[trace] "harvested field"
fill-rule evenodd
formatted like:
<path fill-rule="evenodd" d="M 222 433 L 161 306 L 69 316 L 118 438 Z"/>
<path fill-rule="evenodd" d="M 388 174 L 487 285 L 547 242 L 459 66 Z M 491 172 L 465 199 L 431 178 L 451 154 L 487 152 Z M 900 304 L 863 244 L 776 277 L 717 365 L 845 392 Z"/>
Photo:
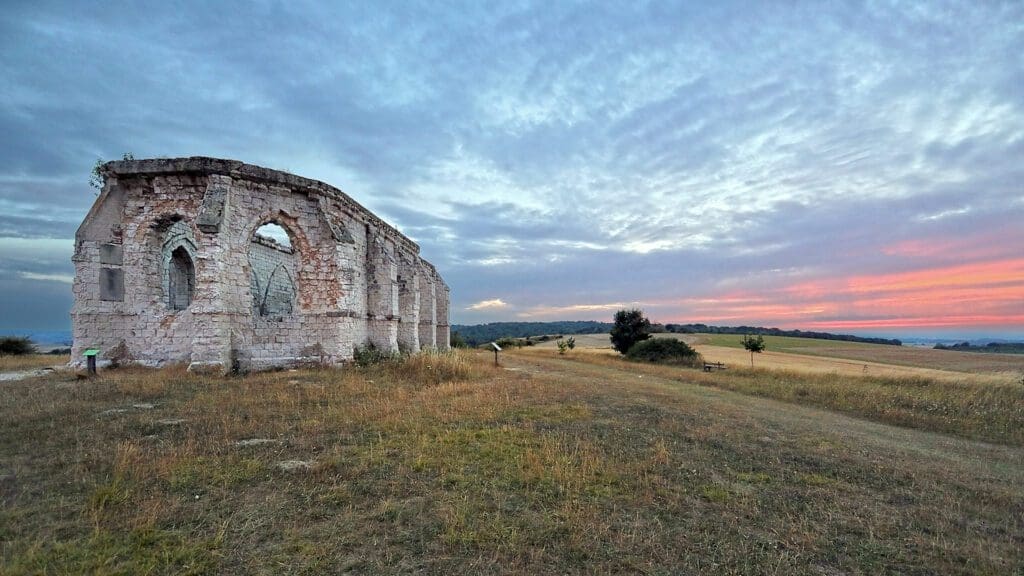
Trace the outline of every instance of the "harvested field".
<path fill-rule="evenodd" d="M 869 362 L 972 373 L 1024 373 L 1024 355 L 961 352 L 908 346 L 899 346 L 787 337 L 765 336 L 767 350 L 794 354 L 809 355 Z M 719 335 L 698 335 L 697 343 L 714 346 L 742 349 L 742 335 Z"/>
<path fill-rule="evenodd" d="M 950 381 L 963 381 L 997 383 L 1019 383 L 1024 375 L 1024 355 L 969 353 L 871 344 L 766 336 L 767 350 L 754 356 L 754 366 L 762 368 L 802 371 L 812 373 L 893 377 L 922 377 Z M 658 334 L 654 337 L 678 338 L 690 344 L 702 354 L 707 362 L 722 362 L 731 367 L 750 366 L 750 354 L 741 347 L 742 336 L 734 335 Z M 581 352 L 617 355 L 608 342 L 607 334 L 576 336 L 577 350 Z M 555 348 L 553 341 L 537 346 L 539 348 Z"/>

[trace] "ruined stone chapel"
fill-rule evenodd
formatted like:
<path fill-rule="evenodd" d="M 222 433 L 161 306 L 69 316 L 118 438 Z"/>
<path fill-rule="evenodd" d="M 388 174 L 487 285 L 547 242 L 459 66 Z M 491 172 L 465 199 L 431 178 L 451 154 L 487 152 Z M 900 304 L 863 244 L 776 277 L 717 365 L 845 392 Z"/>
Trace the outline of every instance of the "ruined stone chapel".
<path fill-rule="evenodd" d="M 337 364 L 353 358 L 354 348 L 370 344 L 390 352 L 449 347 L 449 290 L 435 268 L 419 256 L 419 246 L 336 188 L 325 183 L 232 160 L 194 157 L 190 158 L 113 161 L 100 167 L 104 187 L 76 234 L 73 322 L 73 359 L 80 361 L 85 348 L 99 348 L 103 360 L 154 365 L 185 362 L 190 368 L 225 372 L 309 363 Z"/>

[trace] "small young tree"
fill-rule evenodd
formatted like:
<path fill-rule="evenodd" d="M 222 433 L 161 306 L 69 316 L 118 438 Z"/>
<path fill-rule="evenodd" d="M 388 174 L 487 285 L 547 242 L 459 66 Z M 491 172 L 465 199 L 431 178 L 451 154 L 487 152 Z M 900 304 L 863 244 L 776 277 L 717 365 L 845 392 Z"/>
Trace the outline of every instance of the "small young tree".
<path fill-rule="evenodd" d="M 630 310 L 620 310 L 614 314 L 614 325 L 610 332 L 610 338 L 614 348 L 624 355 L 635 343 L 650 338 L 650 321 L 644 317 L 642 311 L 637 309 Z"/>
<path fill-rule="evenodd" d="M 467 348 L 469 347 L 467 342 L 458 331 L 453 331 L 450 335 L 450 346 L 453 348 Z"/>
<path fill-rule="evenodd" d="M 742 343 L 745 349 L 751 353 L 751 365 L 753 368 L 753 358 L 755 353 L 760 353 L 765 349 L 766 345 L 762 336 L 757 334 L 756 338 L 748 334 L 744 336 Z"/>
<path fill-rule="evenodd" d="M 104 182 L 104 180 L 101 169 L 106 162 L 101 158 L 97 158 L 90 175 L 89 185 L 97 190 L 102 190 Z M 127 161 L 134 160 L 134 155 L 130 152 L 123 153 L 122 160 Z"/>
<path fill-rule="evenodd" d="M 556 342 L 560 355 L 564 355 L 575 348 L 575 341 L 573 336 L 565 340 L 561 340 L 561 339 Z"/>

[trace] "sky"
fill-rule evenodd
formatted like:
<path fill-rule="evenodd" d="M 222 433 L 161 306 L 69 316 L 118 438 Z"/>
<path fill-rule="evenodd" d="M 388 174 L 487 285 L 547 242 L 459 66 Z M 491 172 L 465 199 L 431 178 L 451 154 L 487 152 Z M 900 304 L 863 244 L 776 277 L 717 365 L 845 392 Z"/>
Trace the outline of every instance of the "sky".
<path fill-rule="evenodd" d="M 592 319 L 609 321 L 617 308 L 638 307 L 659 322 L 761 325 L 863 334 L 956 334 L 1024 337 L 1024 3 L 1020 2 L 498 2 L 160 2 L 98 3 L 7 0 L 0 19 L 0 330 L 69 328 L 74 232 L 97 196 L 87 181 L 96 159 L 196 156 L 226 157 L 311 177 L 336 186 L 414 239 L 450 285 L 452 323 Z"/>

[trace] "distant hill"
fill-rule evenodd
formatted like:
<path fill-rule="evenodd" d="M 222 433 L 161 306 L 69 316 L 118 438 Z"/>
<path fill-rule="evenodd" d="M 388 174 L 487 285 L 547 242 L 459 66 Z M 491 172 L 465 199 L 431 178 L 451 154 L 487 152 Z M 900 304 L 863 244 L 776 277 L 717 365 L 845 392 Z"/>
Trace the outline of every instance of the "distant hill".
<path fill-rule="evenodd" d="M 939 350 L 949 350 L 969 352 L 988 353 L 1024 354 L 1024 343 L 1004 342 L 991 342 L 985 345 L 972 344 L 968 341 L 950 345 L 938 344 L 933 347 Z"/>
<path fill-rule="evenodd" d="M 703 324 L 668 324 L 664 325 L 666 332 L 679 333 L 744 334 L 779 336 L 857 342 L 901 346 L 901 340 L 858 336 L 823 332 L 795 330 L 785 330 L 774 328 L 744 326 L 730 327 L 710 326 Z"/>
<path fill-rule="evenodd" d="M 563 321 L 559 322 L 499 322 L 476 325 L 452 325 L 451 329 L 453 333 L 457 332 L 471 347 L 488 342 L 495 341 L 503 337 L 518 338 L 556 334 L 588 334 L 610 332 L 613 323 L 591 321 Z"/>
<path fill-rule="evenodd" d="M 609 332 L 613 325 L 607 322 L 589 321 L 562 321 L 558 322 L 498 322 L 476 325 L 452 325 L 451 329 L 453 333 L 457 332 L 471 347 L 505 337 L 512 338 L 524 338 L 528 336 L 586 334 Z M 710 326 L 703 324 L 652 324 L 653 332 L 768 335 L 859 342 L 901 346 L 902 342 L 897 339 L 869 338 L 858 336 L 773 328 L 743 326 L 733 327 Z"/>

